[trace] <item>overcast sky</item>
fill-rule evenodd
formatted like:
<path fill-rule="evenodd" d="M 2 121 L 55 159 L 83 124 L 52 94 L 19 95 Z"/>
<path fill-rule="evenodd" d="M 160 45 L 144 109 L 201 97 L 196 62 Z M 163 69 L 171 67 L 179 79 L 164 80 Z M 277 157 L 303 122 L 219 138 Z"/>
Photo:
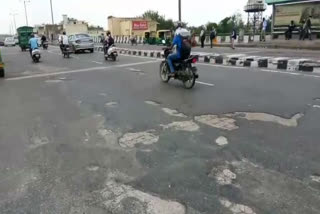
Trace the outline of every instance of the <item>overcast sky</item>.
<path fill-rule="evenodd" d="M 60 22 L 64 13 L 71 17 L 86 21 L 90 24 L 103 26 L 105 29 L 107 26 L 107 16 L 130 17 L 134 17 L 140 15 L 147 10 L 157 10 L 168 18 L 171 18 L 176 21 L 178 17 L 178 0 L 162 0 L 158 1 L 154 0 L 53 0 L 54 19 L 55 23 Z M 214 22 L 218 22 L 225 17 L 231 15 L 236 12 L 242 12 L 247 0 L 197 0 L 193 1 L 187 0 L 182 0 L 182 19 L 190 25 L 198 26 L 206 23 L 209 21 Z M 24 11 L 23 0 L 1 0 L 0 25 L 0 34 L 9 33 L 10 25 L 13 25 L 13 18 L 9 13 L 19 13 L 16 16 L 16 23 L 18 27 L 26 24 Z M 50 0 L 31 0 L 27 5 L 27 9 L 29 24 L 33 26 L 36 24 L 51 23 Z M 269 7 L 266 15 L 272 13 Z"/>

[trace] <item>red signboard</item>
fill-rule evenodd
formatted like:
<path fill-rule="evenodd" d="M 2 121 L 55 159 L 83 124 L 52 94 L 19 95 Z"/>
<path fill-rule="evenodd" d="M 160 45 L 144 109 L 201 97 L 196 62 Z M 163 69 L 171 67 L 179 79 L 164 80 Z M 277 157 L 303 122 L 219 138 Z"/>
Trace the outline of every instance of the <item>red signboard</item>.
<path fill-rule="evenodd" d="M 132 21 L 132 30 L 148 30 L 148 22 L 146 21 Z"/>

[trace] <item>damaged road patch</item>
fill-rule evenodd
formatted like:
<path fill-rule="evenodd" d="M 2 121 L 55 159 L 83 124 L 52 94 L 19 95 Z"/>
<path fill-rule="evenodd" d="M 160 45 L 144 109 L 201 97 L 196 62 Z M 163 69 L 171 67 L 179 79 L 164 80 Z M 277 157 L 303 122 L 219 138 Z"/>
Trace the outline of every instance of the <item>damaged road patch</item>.
<path fill-rule="evenodd" d="M 129 133 L 125 134 L 121 139 L 120 137 L 119 144 L 120 146 L 126 148 L 134 148 L 136 144 L 151 145 L 155 143 L 158 142 L 159 138 L 159 136 L 154 135 L 152 132 L 156 131 L 154 130 L 147 130 L 149 131 L 134 133 Z"/>
<path fill-rule="evenodd" d="M 236 120 L 226 117 L 220 117 L 217 115 L 203 115 L 199 116 L 196 116 L 195 119 L 196 121 L 209 126 L 220 129 L 230 131 L 235 130 L 239 128 L 236 124 Z"/>
<path fill-rule="evenodd" d="M 169 115 L 171 116 L 185 118 L 188 117 L 182 113 L 179 113 L 177 110 L 173 109 L 166 108 L 162 108 L 163 112 L 164 112 Z"/>
<path fill-rule="evenodd" d="M 102 197 L 104 200 L 103 204 L 108 211 L 112 213 L 120 213 L 143 214 L 185 214 L 186 210 L 185 206 L 177 202 L 168 200 L 164 200 L 160 198 L 144 192 L 135 189 L 130 186 L 118 183 L 112 180 L 107 182 L 105 188 L 101 192 Z"/>
<path fill-rule="evenodd" d="M 220 199 L 220 203 L 225 207 L 229 209 L 233 214 L 257 214 L 252 210 L 253 209 L 249 207 L 244 205 L 234 203 L 229 201 L 230 200 L 224 199 Z"/>
<path fill-rule="evenodd" d="M 174 122 L 167 125 L 160 125 L 165 129 L 173 129 L 179 131 L 183 131 L 194 132 L 199 130 L 200 128 L 197 124 L 192 121 L 182 121 L 180 122 Z"/>

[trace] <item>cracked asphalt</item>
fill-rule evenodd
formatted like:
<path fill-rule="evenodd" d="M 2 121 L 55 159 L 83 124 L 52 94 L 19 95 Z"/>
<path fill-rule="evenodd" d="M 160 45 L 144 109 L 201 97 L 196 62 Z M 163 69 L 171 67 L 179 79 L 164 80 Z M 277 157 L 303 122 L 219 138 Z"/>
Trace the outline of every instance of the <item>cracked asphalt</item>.
<path fill-rule="evenodd" d="M 0 214 L 56 214 L 228 214 L 320 214 L 320 130 L 319 126 L 320 110 L 320 76 L 315 74 L 295 75 L 288 73 L 256 69 L 198 64 L 200 79 L 193 90 L 185 90 L 179 81 L 170 81 L 168 85 L 161 82 L 158 74 L 160 61 L 153 58 L 122 56 L 115 62 L 105 62 L 101 53 L 71 55 L 71 59 L 63 59 L 56 47 L 49 47 L 48 51 L 42 51 L 42 61 L 38 64 L 33 64 L 27 52 L 23 53 L 16 48 L 0 48 L 6 67 L 6 78 L 0 81 Z"/>

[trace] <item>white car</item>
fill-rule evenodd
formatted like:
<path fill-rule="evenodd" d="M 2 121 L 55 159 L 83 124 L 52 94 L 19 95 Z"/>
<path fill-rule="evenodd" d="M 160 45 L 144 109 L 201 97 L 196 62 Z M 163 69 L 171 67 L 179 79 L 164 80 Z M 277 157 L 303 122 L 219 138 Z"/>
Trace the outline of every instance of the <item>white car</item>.
<path fill-rule="evenodd" d="M 7 37 L 6 39 L 5 37 L 4 46 L 8 47 L 6 46 L 15 46 L 16 45 L 14 37 Z"/>

